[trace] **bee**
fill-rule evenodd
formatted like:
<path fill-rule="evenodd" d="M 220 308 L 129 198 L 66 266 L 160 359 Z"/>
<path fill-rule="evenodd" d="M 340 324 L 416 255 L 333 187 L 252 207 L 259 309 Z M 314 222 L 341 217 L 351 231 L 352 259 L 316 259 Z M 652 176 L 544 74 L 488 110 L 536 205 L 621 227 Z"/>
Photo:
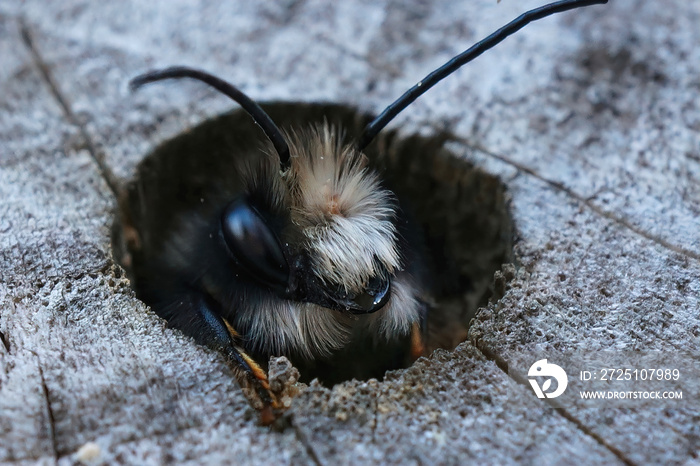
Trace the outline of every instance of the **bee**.
<path fill-rule="evenodd" d="M 225 356 L 254 407 L 261 411 L 263 424 L 271 423 L 286 407 L 268 380 L 264 362 L 272 356 L 287 355 L 308 379 L 342 366 L 346 377 L 366 378 L 403 365 L 424 354 L 426 321 L 430 306 L 430 287 L 420 235 L 412 226 L 411 217 L 369 163 L 365 150 L 388 123 L 433 85 L 534 20 L 579 7 L 604 3 L 608 0 L 564 0 L 528 11 L 425 77 L 371 121 L 357 139 L 347 142 L 342 129 L 326 123 L 281 131 L 263 109 L 233 85 L 206 72 L 188 67 L 174 67 L 145 73 L 130 81 L 132 90 L 159 80 L 189 78 L 204 82 L 237 102 L 267 136 L 259 148 L 247 147 L 232 153 L 205 193 L 172 191 L 174 196 L 201 200 L 201 204 L 185 201 L 191 208 L 158 232 L 145 233 L 126 218 L 124 236 L 132 239 L 130 248 L 141 264 L 136 283 L 138 295 L 173 327 Z M 153 233 L 162 236 L 159 248 L 142 247 Z"/>

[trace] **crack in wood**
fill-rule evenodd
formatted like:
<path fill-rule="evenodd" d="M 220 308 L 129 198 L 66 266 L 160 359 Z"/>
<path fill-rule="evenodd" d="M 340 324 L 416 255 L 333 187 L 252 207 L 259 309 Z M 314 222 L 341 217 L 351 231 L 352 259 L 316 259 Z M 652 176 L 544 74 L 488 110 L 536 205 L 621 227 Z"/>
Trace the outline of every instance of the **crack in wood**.
<path fill-rule="evenodd" d="M 20 18 L 19 23 L 21 38 L 28 49 L 33 61 L 55 100 L 56 100 L 68 121 L 79 130 L 80 135 L 84 141 L 88 152 L 95 163 L 101 176 L 104 180 L 114 195 L 115 199 L 119 199 L 120 184 L 117 178 L 107 164 L 106 165 L 104 154 L 97 150 L 96 146 L 90 137 L 85 127 L 74 114 L 68 101 L 64 96 L 52 75 L 50 68 L 40 53 L 33 38 L 33 34 L 24 18 Z"/>
<path fill-rule="evenodd" d="M 700 253 L 674 244 L 660 237 L 656 236 L 633 224 L 628 220 L 614 213 L 607 211 L 593 203 L 591 200 L 580 195 L 560 182 L 549 179 L 541 175 L 534 170 L 503 155 L 498 154 L 477 143 L 474 143 L 466 139 L 452 136 L 451 140 L 462 144 L 470 149 L 478 151 L 503 162 L 547 184 L 557 190 L 563 192 L 572 198 L 585 205 L 599 215 L 608 219 L 640 236 L 676 253 L 698 260 L 700 260 Z"/>
<path fill-rule="evenodd" d="M 0 333 L 0 341 L 5 349 L 7 354 L 10 354 L 10 345 L 9 341 L 6 336 L 1 330 Z"/>
<path fill-rule="evenodd" d="M 40 359 L 36 353 L 32 352 L 37 359 L 37 365 L 41 382 L 43 395 L 46 402 L 46 407 L 49 424 L 48 423 L 49 436 L 51 441 L 54 463 L 57 464 L 60 456 L 58 451 L 56 429 L 55 427 L 56 423 L 53 408 L 51 403 L 49 390 L 45 379 Z"/>
<path fill-rule="evenodd" d="M 299 425 L 292 418 L 291 425 L 293 426 L 296 436 L 299 441 L 303 446 L 311 459 L 315 465 L 320 466 L 326 463 L 321 461 L 319 457 L 307 435 Z"/>
<path fill-rule="evenodd" d="M 592 430 L 574 415 L 562 407 L 553 399 L 544 399 L 543 401 L 549 405 L 555 412 L 574 425 L 580 432 L 589 437 L 610 452 L 626 465 L 630 466 L 634 466 L 637 464 L 630 459 L 617 447 L 609 443 L 600 435 Z M 474 341 L 473 344 L 487 359 L 495 363 L 498 368 L 509 378 L 530 391 L 530 386 L 526 378 L 521 377 L 519 374 L 510 372 L 508 362 L 485 344 L 479 341 Z"/>

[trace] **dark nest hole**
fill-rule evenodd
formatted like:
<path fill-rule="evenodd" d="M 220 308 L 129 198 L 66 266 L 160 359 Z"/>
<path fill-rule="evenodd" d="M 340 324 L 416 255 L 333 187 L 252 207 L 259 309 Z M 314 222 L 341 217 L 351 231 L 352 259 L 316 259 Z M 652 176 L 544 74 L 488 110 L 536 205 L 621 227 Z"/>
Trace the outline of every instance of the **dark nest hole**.
<path fill-rule="evenodd" d="M 512 237 L 513 229 L 505 187 L 499 179 L 476 168 L 443 148 L 449 137 L 444 134 L 428 138 L 417 136 L 399 138 L 395 132 L 385 131 L 365 150 L 371 165 L 381 173 L 386 186 L 396 194 L 402 209 L 413 217 L 424 239 L 431 282 L 432 304 L 427 323 L 426 355 L 436 348 L 453 349 L 466 338 L 470 322 L 480 306 L 486 304 L 493 293 L 492 286 L 494 274 L 505 264 L 513 261 Z M 257 150 L 264 135 L 245 112 L 235 111 L 210 120 L 166 142 L 149 154 L 139 166 L 136 178 L 130 182 L 120 203 L 120 216 L 115 223 L 113 243 L 116 257 L 129 274 L 138 296 L 143 298 L 140 288 L 149 252 L 160 250 L 183 213 L 197 211 L 213 180 L 220 178 L 225 165 L 235 153 L 245 150 Z M 345 129 L 348 142 L 358 135 L 371 118 L 345 106 L 326 104 L 271 103 L 262 106 L 281 128 L 300 127 L 325 121 Z M 353 351 L 351 364 L 301 366 L 302 381 L 317 377 L 326 385 L 353 378 L 382 378 L 387 367 L 377 367 L 369 347 L 364 355 Z"/>

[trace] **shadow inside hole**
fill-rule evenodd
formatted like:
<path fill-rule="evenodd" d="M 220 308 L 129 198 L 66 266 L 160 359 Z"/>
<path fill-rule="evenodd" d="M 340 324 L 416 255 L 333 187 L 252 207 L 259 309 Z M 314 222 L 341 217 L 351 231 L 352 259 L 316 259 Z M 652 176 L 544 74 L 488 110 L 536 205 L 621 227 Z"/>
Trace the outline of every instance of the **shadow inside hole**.
<path fill-rule="evenodd" d="M 505 263 L 512 262 L 512 222 L 508 209 L 505 187 L 497 178 L 478 169 L 443 148 L 448 136 L 398 138 L 395 131 L 383 131 L 365 152 L 374 168 L 382 175 L 385 185 L 397 195 L 400 205 L 416 222 L 425 243 L 432 303 L 427 322 L 426 355 L 436 348 L 453 349 L 467 337 L 468 327 L 478 308 L 487 302 L 492 293 L 491 286 L 494 274 Z M 235 111 L 210 120 L 163 144 L 146 157 L 138 168 L 137 176 L 128 186 L 120 205 L 120 218 L 115 222 L 113 243 L 116 257 L 128 272 L 138 296 L 149 304 L 142 291 L 151 273 L 147 264 L 160 254 L 185 213 L 204 211 L 202 204 L 213 183 L 225 176 L 232 156 L 243 151 L 258 150 L 264 135 L 245 112 Z M 347 141 L 352 141 L 372 118 L 351 108 L 330 104 L 273 103 L 261 105 L 280 128 L 302 127 L 327 121 L 345 130 Z M 395 366 L 377 365 L 371 348 L 364 348 L 365 354 L 355 348 L 342 364 L 309 364 L 292 359 L 302 372 L 302 381 L 317 378 L 327 385 L 350 379 L 382 378 L 385 371 L 407 365 L 405 354 Z"/>

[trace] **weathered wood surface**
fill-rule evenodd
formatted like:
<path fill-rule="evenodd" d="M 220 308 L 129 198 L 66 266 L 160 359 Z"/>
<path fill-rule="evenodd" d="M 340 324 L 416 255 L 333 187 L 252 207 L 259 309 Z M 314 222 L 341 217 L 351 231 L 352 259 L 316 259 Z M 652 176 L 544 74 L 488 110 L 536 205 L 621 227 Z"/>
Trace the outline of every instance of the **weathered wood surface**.
<path fill-rule="evenodd" d="M 671 410 L 644 403 L 614 412 L 568 406 L 556 411 L 500 368 L 523 350 L 660 349 L 670 354 L 699 351 L 700 335 L 700 3 L 687 1 L 639 2 L 621 0 L 548 19 L 531 26 L 421 98 L 398 122 L 408 132 L 448 128 L 464 139 L 451 147 L 507 182 L 519 236 L 517 251 L 521 267 L 501 302 L 481 312 L 468 341 L 452 353 L 441 352 L 382 382 L 347 383 L 330 390 L 312 386 L 294 403 L 291 427 L 280 433 L 260 428 L 221 359 L 167 328 L 136 299 L 111 257 L 110 228 L 116 203 L 102 168 L 114 173 L 113 185 L 129 179 L 141 157 L 159 142 L 231 106 L 225 99 L 196 85 L 162 86 L 130 96 L 125 84 L 132 75 L 158 65 L 191 64 L 223 74 L 257 99 L 330 100 L 376 112 L 434 67 L 535 3 L 527 2 L 260 2 L 95 2 L 74 0 L 6 2 L 0 7 L 0 441 L 0 462 L 71 464 L 87 441 L 99 445 L 98 463 L 345 463 L 382 461 L 408 463 L 694 463 L 700 461 L 700 401 L 688 398 Z"/>

